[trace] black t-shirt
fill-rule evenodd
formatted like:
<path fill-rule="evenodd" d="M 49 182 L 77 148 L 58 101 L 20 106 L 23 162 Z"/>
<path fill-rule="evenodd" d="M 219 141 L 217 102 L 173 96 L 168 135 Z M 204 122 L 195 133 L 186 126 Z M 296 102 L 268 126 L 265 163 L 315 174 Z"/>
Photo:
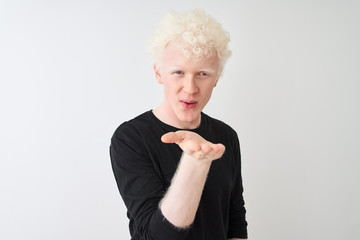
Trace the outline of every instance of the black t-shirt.
<path fill-rule="evenodd" d="M 231 127 L 220 121 L 212 118 L 203 113 L 201 115 L 201 123 L 199 128 L 190 131 L 196 132 L 205 139 L 214 143 L 223 143 L 227 149 L 221 158 L 212 162 L 204 188 L 194 222 L 189 229 L 179 229 L 173 226 L 162 214 L 158 205 L 170 185 L 183 151 L 175 144 L 166 144 L 161 142 L 161 136 L 168 132 L 181 130 L 163 123 L 150 110 L 133 119 L 120 125 L 115 132 L 111 140 L 110 153 L 112 165 L 117 184 L 128 211 L 130 233 L 133 240 L 144 239 L 154 239 L 175 240 L 179 239 L 206 240 L 221 240 L 231 238 L 247 238 L 247 226 L 243 196 L 239 141 L 236 133 Z"/>

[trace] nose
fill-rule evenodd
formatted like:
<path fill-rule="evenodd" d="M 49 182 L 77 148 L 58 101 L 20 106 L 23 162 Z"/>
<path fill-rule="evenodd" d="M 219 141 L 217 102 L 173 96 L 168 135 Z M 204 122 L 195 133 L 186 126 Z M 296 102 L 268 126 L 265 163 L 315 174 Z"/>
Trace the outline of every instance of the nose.
<path fill-rule="evenodd" d="M 198 92 L 198 88 L 197 86 L 195 77 L 191 75 L 187 76 L 184 79 L 183 87 L 183 91 L 187 93 L 188 94 L 194 94 Z"/>

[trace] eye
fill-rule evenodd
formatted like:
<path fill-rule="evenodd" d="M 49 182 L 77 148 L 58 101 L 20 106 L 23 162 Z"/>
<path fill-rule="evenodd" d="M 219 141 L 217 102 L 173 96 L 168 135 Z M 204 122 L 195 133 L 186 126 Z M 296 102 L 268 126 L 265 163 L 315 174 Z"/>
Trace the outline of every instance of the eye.
<path fill-rule="evenodd" d="M 180 70 L 176 71 L 174 71 L 173 74 L 175 74 L 180 75 L 184 73 Z"/>
<path fill-rule="evenodd" d="M 210 76 L 209 75 L 209 74 L 205 72 L 201 72 L 200 71 L 199 76 L 204 77 Z"/>

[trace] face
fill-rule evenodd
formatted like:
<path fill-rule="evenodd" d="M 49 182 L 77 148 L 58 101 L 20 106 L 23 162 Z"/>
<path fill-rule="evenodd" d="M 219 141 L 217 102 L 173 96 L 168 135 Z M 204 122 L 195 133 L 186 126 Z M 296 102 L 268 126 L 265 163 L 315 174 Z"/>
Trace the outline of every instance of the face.
<path fill-rule="evenodd" d="M 182 52 L 175 43 L 170 43 L 164 49 L 158 64 L 154 66 L 155 73 L 158 83 L 163 84 L 164 92 L 164 98 L 163 102 L 158 108 L 154 110 L 154 114 L 161 120 L 166 123 L 175 127 L 183 129 L 192 129 L 196 128 L 200 125 L 201 117 L 201 112 L 210 99 L 213 89 L 217 84 L 219 73 L 219 62 L 217 56 L 213 56 L 209 58 L 204 58 L 198 61 L 194 61 L 185 57 Z"/>

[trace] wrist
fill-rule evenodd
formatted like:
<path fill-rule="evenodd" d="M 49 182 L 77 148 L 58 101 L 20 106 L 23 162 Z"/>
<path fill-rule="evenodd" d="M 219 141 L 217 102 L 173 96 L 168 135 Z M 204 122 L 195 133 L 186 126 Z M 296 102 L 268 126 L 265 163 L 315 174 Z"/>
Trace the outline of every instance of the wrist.
<path fill-rule="evenodd" d="M 184 165 L 189 168 L 193 168 L 198 171 L 201 170 L 208 170 L 210 167 L 213 160 L 209 160 L 199 159 L 189 154 L 185 153 L 183 153 L 183 154 L 180 161 L 181 161 L 181 164 Z"/>

